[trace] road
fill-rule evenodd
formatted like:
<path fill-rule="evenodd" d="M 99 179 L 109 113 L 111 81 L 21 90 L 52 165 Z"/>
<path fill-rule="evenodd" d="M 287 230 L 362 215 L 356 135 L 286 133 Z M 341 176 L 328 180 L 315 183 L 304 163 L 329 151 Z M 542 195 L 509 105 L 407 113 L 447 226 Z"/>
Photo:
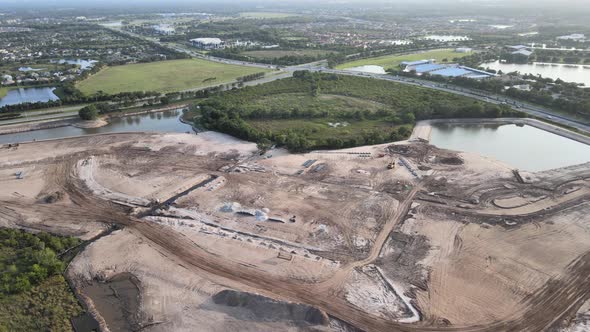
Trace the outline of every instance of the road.
<path fill-rule="evenodd" d="M 22 112 L 23 116 L 19 118 L 15 119 L 6 120 L 0 121 L 0 126 L 5 125 L 10 125 L 22 123 L 27 123 L 40 121 L 55 120 L 61 120 L 71 118 L 77 118 L 79 109 L 85 106 L 85 104 L 80 105 L 70 106 L 63 107 L 53 108 L 31 111 Z"/>

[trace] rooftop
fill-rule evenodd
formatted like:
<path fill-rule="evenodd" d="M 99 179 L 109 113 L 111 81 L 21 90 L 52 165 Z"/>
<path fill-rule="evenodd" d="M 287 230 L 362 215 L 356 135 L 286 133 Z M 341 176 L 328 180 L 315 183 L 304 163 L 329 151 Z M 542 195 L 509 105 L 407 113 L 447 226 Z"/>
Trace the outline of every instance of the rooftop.
<path fill-rule="evenodd" d="M 524 45 L 516 45 L 514 46 L 509 46 L 507 47 L 513 49 L 517 50 L 521 50 L 529 48 L 528 47 Z"/>
<path fill-rule="evenodd" d="M 427 64 L 432 62 L 432 60 L 420 60 L 416 61 L 405 61 L 401 62 L 402 65 L 409 66 L 414 66 L 418 65 Z"/>
<path fill-rule="evenodd" d="M 462 68 L 456 67 L 446 67 L 444 68 L 430 73 L 433 75 L 437 75 L 449 77 L 456 77 L 463 76 L 467 74 L 472 73 L 470 71 Z"/>
<path fill-rule="evenodd" d="M 415 66 L 415 68 L 414 68 L 417 73 L 420 73 L 429 72 L 445 68 L 445 66 L 444 65 L 429 63 L 425 64 L 423 64 Z"/>
<path fill-rule="evenodd" d="M 518 54 L 523 55 L 528 57 L 529 56 L 534 52 L 525 49 L 521 49 L 519 50 L 518 50 L 514 52 L 511 53 L 514 54 Z"/>
<path fill-rule="evenodd" d="M 197 38 L 189 40 L 192 42 L 198 42 L 204 44 L 218 44 L 222 43 L 222 40 L 218 38 Z"/>

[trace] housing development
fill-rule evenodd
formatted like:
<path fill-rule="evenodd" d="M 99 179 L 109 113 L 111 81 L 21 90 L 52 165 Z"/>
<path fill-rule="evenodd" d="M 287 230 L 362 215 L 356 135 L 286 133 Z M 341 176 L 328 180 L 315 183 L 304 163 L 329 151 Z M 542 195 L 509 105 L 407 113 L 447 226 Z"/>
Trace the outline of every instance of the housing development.
<path fill-rule="evenodd" d="M 2 3 L 0 16 L 0 331 L 590 331 L 590 38 L 589 7 L 573 0 L 535 3 L 526 1 L 356 2 L 187 1 L 77 2 L 62 0 L 49 4 L 41 1 Z"/>

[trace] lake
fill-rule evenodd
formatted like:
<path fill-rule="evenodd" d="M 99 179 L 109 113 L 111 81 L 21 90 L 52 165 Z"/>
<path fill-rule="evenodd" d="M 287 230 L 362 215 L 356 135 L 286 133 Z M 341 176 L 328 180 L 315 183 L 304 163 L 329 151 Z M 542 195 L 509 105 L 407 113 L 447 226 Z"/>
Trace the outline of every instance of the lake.
<path fill-rule="evenodd" d="M 346 69 L 347 71 L 362 72 L 377 74 L 388 74 L 382 66 L 374 65 L 363 65 L 365 66 L 361 66 L 349 68 Z"/>
<path fill-rule="evenodd" d="M 34 71 L 38 71 L 47 70 L 44 68 L 37 68 L 37 69 L 30 67 L 20 67 L 19 66 L 18 71 L 25 72 Z"/>
<path fill-rule="evenodd" d="M 503 63 L 498 61 L 481 64 L 481 67 L 486 68 L 490 68 L 496 70 L 501 70 L 505 73 L 517 71 L 523 74 L 531 74 L 536 75 L 540 74 L 542 77 L 555 79 L 559 78 L 563 81 L 577 83 L 583 83 L 586 87 L 590 87 L 590 66 L 587 68 L 581 65 L 546 64 L 537 62 L 530 64 L 521 64 Z"/>
<path fill-rule="evenodd" d="M 590 161 L 590 146 L 528 125 L 520 126 L 512 124 L 441 124 L 432 125 L 431 143 L 438 147 L 452 150 L 476 153 L 496 159 L 519 169 L 534 172 L 557 168 L 584 163 Z"/>
<path fill-rule="evenodd" d="M 59 97 L 53 93 L 54 87 L 32 87 L 30 88 L 17 88 L 8 90 L 6 96 L 0 98 L 0 107 L 8 105 L 14 105 L 27 102 L 33 103 L 38 102 L 46 102 L 50 101 L 59 100 Z"/>
<path fill-rule="evenodd" d="M 154 131 L 152 132 L 175 132 L 184 133 L 193 131 L 191 126 L 180 122 L 180 117 L 182 114 L 182 109 L 167 111 L 150 113 L 110 119 L 109 124 L 103 127 L 84 129 L 71 126 L 39 130 L 25 132 L 12 134 L 0 135 L 0 144 L 4 144 L 37 140 L 53 139 L 60 138 L 103 133 L 132 132 Z"/>
<path fill-rule="evenodd" d="M 75 59 L 62 59 L 57 62 L 60 64 L 65 64 L 63 63 L 78 65 L 82 71 L 83 70 L 84 70 L 92 68 L 97 61 L 95 60 Z"/>

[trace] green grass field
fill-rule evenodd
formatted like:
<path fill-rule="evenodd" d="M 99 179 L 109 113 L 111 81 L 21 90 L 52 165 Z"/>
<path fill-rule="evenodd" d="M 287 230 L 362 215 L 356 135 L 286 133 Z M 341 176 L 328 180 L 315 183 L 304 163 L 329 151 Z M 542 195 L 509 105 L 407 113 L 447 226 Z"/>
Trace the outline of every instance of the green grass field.
<path fill-rule="evenodd" d="M 330 51 L 313 49 L 301 49 L 299 50 L 268 50 L 246 51 L 239 54 L 243 55 L 248 56 L 259 59 L 262 58 L 277 58 L 285 56 L 317 56 L 326 55 L 333 52 Z"/>
<path fill-rule="evenodd" d="M 288 17 L 297 16 L 298 15 L 286 13 L 270 12 L 243 12 L 238 15 L 242 18 L 260 19 L 279 18 L 284 18 Z"/>
<path fill-rule="evenodd" d="M 5 97 L 8 92 L 9 89 L 5 87 L 0 87 L 0 98 Z"/>
<path fill-rule="evenodd" d="M 458 53 L 451 49 L 441 49 L 437 50 L 433 50 L 419 53 L 404 55 L 389 55 L 358 60 L 341 64 L 336 67 L 338 69 L 345 69 L 359 66 L 370 65 L 376 65 L 384 67 L 384 69 L 398 68 L 399 64 L 403 61 L 414 61 L 426 59 L 434 59 L 438 62 L 444 62 L 441 60 L 446 59 L 450 62 L 455 58 L 461 58 L 469 54 L 463 53 Z"/>
<path fill-rule="evenodd" d="M 224 64 L 198 59 L 186 59 L 137 64 L 109 67 L 77 84 L 78 88 L 85 94 L 90 94 L 100 91 L 111 94 L 122 92 L 146 91 L 171 92 L 216 85 L 233 81 L 238 77 L 259 72 L 267 72 L 268 70 L 258 68 Z"/>

